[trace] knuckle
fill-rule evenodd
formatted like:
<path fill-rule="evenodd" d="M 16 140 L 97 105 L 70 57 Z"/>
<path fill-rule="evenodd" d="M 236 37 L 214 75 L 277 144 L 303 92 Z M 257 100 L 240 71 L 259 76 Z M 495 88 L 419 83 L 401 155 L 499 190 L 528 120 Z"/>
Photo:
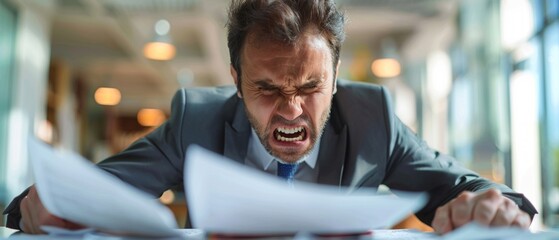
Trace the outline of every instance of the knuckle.
<path fill-rule="evenodd" d="M 507 209 L 518 209 L 518 205 L 514 201 L 510 199 L 505 197 L 504 200 L 504 205 L 505 205 Z"/>
<path fill-rule="evenodd" d="M 461 193 L 455 198 L 455 202 L 459 202 L 459 203 L 463 202 L 467 202 L 468 201 L 472 198 L 473 198 L 473 193 L 471 192 L 465 191 Z"/>
<path fill-rule="evenodd" d="M 490 189 L 485 192 L 485 193 L 487 196 L 492 197 L 498 197 L 502 196 L 501 191 L 497 189 L 493 188 Z"/>

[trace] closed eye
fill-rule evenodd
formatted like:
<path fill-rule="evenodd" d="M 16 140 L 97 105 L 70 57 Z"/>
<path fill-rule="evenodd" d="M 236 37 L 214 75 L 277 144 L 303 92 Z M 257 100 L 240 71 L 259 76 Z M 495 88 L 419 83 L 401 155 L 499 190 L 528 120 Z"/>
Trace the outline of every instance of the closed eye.
<path fill-rule="evenodd" d="M 298 88 L 300 92 L 305 93 L 310 93 L 314 92 L 319 89 L 319 86 L 321 82 L 317 80 L 316 80 L 309 82 L 303 85 Z"/>
<path fill-rule="evenodd" d="M 276 88 L 265 88 L 259 87 L 260 94 L 261 93 L 265 95 L 270 95 L 274 94 L 278 92 L 278 89 Z"/>
<path fill-rule="evenodd" d="M 255 83 L 257 86 L 257 88 L 260 93 L 264 95 L 271 95 L 277 93 L 279 90 L 280 89 L 276 86 L 271 84 L 266 81 L 258 81 Z"/>

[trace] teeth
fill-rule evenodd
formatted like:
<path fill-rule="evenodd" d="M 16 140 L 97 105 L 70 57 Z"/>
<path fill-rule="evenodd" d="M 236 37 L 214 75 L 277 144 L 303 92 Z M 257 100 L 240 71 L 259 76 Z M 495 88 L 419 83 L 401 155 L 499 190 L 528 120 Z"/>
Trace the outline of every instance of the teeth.
<path fill-rule="evenodd" d="M 303 131 L 303 127 L 289 128 L 278 127 L 280 128 L 276 129 L 280 132 L 288 134 L 292 134 Z"/>
<path fill-rule="evenodd" d="M 303 138 L 303 136 L 301 135 L 297 137 L 293 138 L 289 138 L 283 137 L 278 135 L 276 135 L 277 140 L 288 142 L 297 141 L 301 141 Z"/>
<path fill-rule="evenodd" d="M 303 140 L 304 134 L 304 127 L 299 127 L 289 128 L 279 127 L 276 132 L 275 137 L 278 141 L 290 142 Z M 286 133 L 287 134 L 294 137 L 285 137 Z M 294 136 L 292 135 L 297 134 Z"/>

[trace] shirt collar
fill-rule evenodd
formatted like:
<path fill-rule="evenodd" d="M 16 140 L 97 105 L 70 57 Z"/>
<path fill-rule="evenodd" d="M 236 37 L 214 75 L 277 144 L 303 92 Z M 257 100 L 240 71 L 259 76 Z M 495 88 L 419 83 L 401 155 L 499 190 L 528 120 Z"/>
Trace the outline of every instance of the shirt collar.
<path fill-rule="evenodd" d="M 265 148 L 259 139 L 254 128 L 250 128 L 252 133 L 249 139 L 248 155 L 254 156 L 254 162 L 260 169 L 267 170 L 274 161 L 275 157 L 270 154 Z M 302 158 L 297 162 L 305 162 L 310 168 L 314 169 L 316 164 L 320 147 L 320 139 L 319 139 L 310 153 Z"/>

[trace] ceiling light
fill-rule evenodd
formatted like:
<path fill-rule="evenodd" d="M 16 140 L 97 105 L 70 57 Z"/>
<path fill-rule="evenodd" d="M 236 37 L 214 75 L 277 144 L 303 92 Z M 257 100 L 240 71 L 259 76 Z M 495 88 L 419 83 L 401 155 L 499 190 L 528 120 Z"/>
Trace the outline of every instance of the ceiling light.
<path fill-rule="evenodd" d="M 140 125 L 148 127 L 155 127 L 161 125 L 166 119 L 165 113 L 161 110 L 159 109 L 155 109 L 145 108 L 147 109 L 142 109 L 138 112 L 137 116 L 137 120 Z"/>
<path fill-rule="evenodd" d="M 52 123 L 50 121 L 46 120 L 43 120 L 39 122 L 36 134 L 38 138 L 49 144 L 53 143 L 53 132 L 54 132 Z"/>
<path fill-rule="evenodd" d="M 176 53 L 176 49 L 171 40 L 170 35 L 169 37 L 170 24 L 167 20 L 163 20 L 163 19 L 156 22 L 155 27 L 155 35 L 152 40 L 144 45 L 144 56 L 149 59 L 156 60 L 168 60 L 173 59 Z"/>
<path fill-rule="evenodd" d="M 399 76 L 401 73 L 401 65 L 399 61 L 398 51 L 397 44 L 393 39 L 389 38 L 385 38 L 380 41 L 378 53 L 378 57 L 372 62 L 371 66 L 371 70 L 374 75 L 379 78 L 393 78 Z"/>
<path fill-rule="evenodd" d="M 175 195 L 173 191 L 171 190 L 166 190 L 161 196 L 159 199 L 161 203 L 166 204 L 171 204 L 173 203 L 175 199 Z"/>
<path fill-rule="evenodd" d="M 117 105 L 120 103 L 121 98 L 121 94 L 119 90 L 115 88 L 101 87 L 95 91 L 94 96 L 95 101 L 100 105 L 112 106 Z"/>
<path fill-rule="evenodd" d="M 144 47 L 144 56 L 149 59 L 156 60 L 169 60 L 173 58 L 174 58 L 176 50 L 174 45 L 170 44 L 171 43 L 159 42 L 148 42 Z"/>
<path fill-rule="evenodd" d="M 371 69 L 374 75 L 380 78 L 388 78 L 395 77 L 399 75 L 400 75 L 401 69 L 400 63 L 395 59 L 391 58 L 382 58 L 373 61 L 371 67 Z"/>

